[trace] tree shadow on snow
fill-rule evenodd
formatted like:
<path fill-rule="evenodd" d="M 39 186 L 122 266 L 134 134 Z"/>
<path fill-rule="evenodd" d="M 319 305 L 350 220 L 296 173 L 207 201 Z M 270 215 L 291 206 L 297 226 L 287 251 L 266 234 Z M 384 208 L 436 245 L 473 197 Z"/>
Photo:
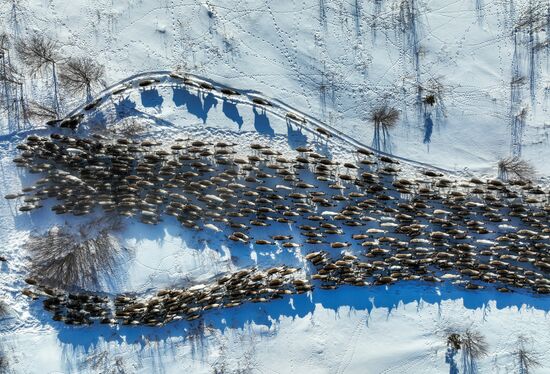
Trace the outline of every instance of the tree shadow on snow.
<path fill-rule="evenodd" d="M 427 114 L 425 115 L 424 126 L 424 135 L 423 144 L 427 144 L 431 143 L 431 138 L 433 130 L 433 122 L 431 118 L 431 114 Z"/>
<path fill-rule="evenodd" d="M 455 357 L 457 352 L 451 348 L 448 348 L 448 349 L 445 356 L 445 360 L 449 365 L 449 374 L 459 374 L 459 370 L 456 361 Z"/>

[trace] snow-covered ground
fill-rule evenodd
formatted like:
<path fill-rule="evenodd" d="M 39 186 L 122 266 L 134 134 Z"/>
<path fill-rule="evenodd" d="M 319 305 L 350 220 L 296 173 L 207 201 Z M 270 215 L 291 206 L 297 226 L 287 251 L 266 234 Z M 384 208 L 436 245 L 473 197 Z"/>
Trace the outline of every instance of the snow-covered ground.
<path fill-rule="evenodd" d="M 519 336 L 530 336 L 536 350 L 543 353 L 550 342 L 548 335 L 547 302 L 530 296 L 500 296 L 486 292 L 474 293 L 448 288 L 436 289 L 418 284 L 371 290 L 343 288 L 335 292 L 320 291 L 266 304 L 249 304 L 230 311 L 216 311 L 206 315 L 203 324 L 174 323 L 162 328 L 127 328 L 113 329 L 108 327 L 80 328 L 34 324 L 3 332 L 3 346 L 18 372 L 41 373 L 71 372 L 96 373 L 101 372 L 178 373 L 186 371 L 195 373 L 234 372 L 287 373 L 296 372 L 333 373 L 447 373 L 452 365 L 446 358 L 445 332 L 449 329 L 460 331 L 475 329 L 482 331 L 490 346 L 490 356 L 478 363 L 479 373 L 519 373 L 515 352 Z M 550 362 L 547 355 L 542 353 L 540 362 L 545 366 L 532 372 L 545 373 Z M 457 368 L 462 372 L 471 372 L 464 367 L 459 353 L 455 358 Z"/>
<path fill-rule="evenodd" d="M 533 32 L 534 40 L 529 42 L 529 30 L 511 31 L 524 19 L 527 9 L 545 1 L 422 0 L 237 2 L 207 1 L 143 1 L 27 0 L 0 4 L 3 30 L 20 38 L 38 31 L 62 42 L 64 55 L 92 56 L 106 66 L 108 85 L 144 71 L 179 70 L 251 93 L 260 93 L 337 130 L 363 144 L 372 145 L 374 132 L 369 119 L 371 109 L 384 103 L 400 109 L 400 121 L 384 151 L 411 160 L 466 174 L 496 177 L 496 160 L 511 155 L 520 155 L 536 166 L 540 177 L 548 176 L 550 155 L 548 110 L 550 90 L 549 49 L 543 47 L 550 28 L 548 13 L 541 13 L 544 26 Z M 482 332 L 489 344 L 489 355 L 478 362 L 480 373 L 519 373 L 515 352 L 520 336 L 528 337 L 542 365 L 532 372 L 550 372 L 549 297 L 525 292 L 501 294 L 491 290 L 466 291 L 447 284 L 436 286 L 413 283 L 364 288 L 343 287 L 334 291 L 319 290 L 264 304 L 247 304 L 234 309 L 210 311 L 201 322 L 176 322 L 160 328 L 132 327 L 73 327 L 53 322 L 39 301 L 34 303 L 21 294 L 28 268 L 24 244 L 31 232 L 43 232 L 55 224 L 63 224 L 67 218 L 41 213 L 21 215 L 12 201 L 0 200 L 0 254 L 9 260 L 1 263 L 0 292 L 11 312 L 0 323 L 0 347 L 8 359 L 10 371 L 18 373 L 182 373 L 223 373 L 240 372 L 279 373 L 439 373 L 472 372 L 459 353 L 452 362 L 446 355 L 446 331 L 472 329 Z M 90 128 L 107 119 L 115 122 L 129 115 L 149 121 L 148 135 L 159 140 L 185 135 L 248 144 L 255 141 L 269 141 L 274 148 L 285 149 L 308 143 L 339 161 L 350 157 L 351 146 L 339 138 L 325 144 L 314 132 L 286 121 L 282 110 L 260 112 L 249 104 L 179 89 L 167 83 L 149 89 L 130 89 L 126 95 L 106 96 L 101 109 L 85 118 Z M 130 253 L 111 292 L 149 292 L 162 287 L 207 281 L 214 275 L 251 265 L 300 264 L 300 253 L 234 249 L 221 233 L 188 231 L 170 223 L 152 227 L 130 220 L 121 236 Z M 37 178 L 14 167 L 15 146 L 27 133 L 16 134 L 8 117 L 3 116 L 0 143 L 1 196 L 21 189 Z M 26 95 L 48 99 L 48 74 L 25 80 Z M 67 113 L 80 106 L 85 98 L 67 97 L 62 104 Z M 437 103 L 432 109 L 421 102 L 428 95 L 434 95 Z M 512 95 L 512 79 L 524 77 L 516 95 Z M 526 107 L 528 117 L 518 126 L 516 116 Z M 71 224 L 78 225 L 80 219 L 71 217 Z"/>
<path fill-rule="evenodd" d="M 321 1 L 300 2 L 294 1 L 263 2 L 245 1 L 230 5 L 215 1 L 71 1 L 27 1 L 12 11 L 7 3 L 3 8 L 5 28 L 18 35 L 41 31 L 62 42 L 64 55 L 92 56 L 105 65 L 109 82 L 115 82 L 133 73 L 161 68 L 190 71 L 239 88 L 257 90 L 287 103 L 341 129 L 366 143 L 372 143 L 374 133 L 367 119 L 373 107 L 386 103 L 401 109 L 401 123 L 391 134 L 391 152 L 402 156 L 454 169 L 491 170 L 499 158 L 508 156 L 513 150 L 534 163 L 542 174 L 548 173 L 548 141 L 549 69 L 547 0 L 480 1 L 461 1 L 379 0 L 371 2 Z M 421 102 L 428 94 L 436 97 L 436 107 L 426 111 Z M 44 93 L 39 82 L 26 88 L 29 94 Z M 526 108 L 526 118 L 514 127 L 514 119 Z M 525 19 L 532 19 L 532 28 L 525 26 Z M 528 10 L 541 8 L 530 18 Z"/>

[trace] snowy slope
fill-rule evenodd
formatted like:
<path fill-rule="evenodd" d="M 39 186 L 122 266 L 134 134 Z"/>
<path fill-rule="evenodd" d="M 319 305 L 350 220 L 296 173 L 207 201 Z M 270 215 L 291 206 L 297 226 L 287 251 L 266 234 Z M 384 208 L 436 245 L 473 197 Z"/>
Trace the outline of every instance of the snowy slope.
<path fill-rule="evenodd" d="M 401 124 L 391 134 L 391 151 L 399 155 L 453 169 L 490 170 L 499 158 L 518 152 L 535 164 L 542 174 L 548 172 L 548 164 L 542 161 L 548 154 L 548 66 L 547 1 L 495 1 L 491 2 L 401 1 L 380 0 L 373 2 L 241 2 L 229 6 L 223 2 L 207 2 L 75 1 L 68 5 L 62 1 L 29 1 L 16 13 L 5 11 L 5 27 L 21 35 L 43 30 L 63 43 L 66 55 L 92 55 L 107 66 L 109 82 L 114 82 L 136 72 L 166 68 L 193 72 L 236 87 L 257 90 L 284 101 L 326 122 L 334 124 L 367 143 L 372 143 L 373 133 L 367 119 L 373 107 L 386 103 L 401 109 Z M 541 26 L 533 32 L 533 41 L 523 25 L 513 34 L 514 26 L 521 25 L 530 8 L 542 6 L 533 23 Z M 427 94 L 437 97 L 436 107 L 426 113 L 421 101 Z M 513 127 L 514 119 L 525 107 L 527 114 L 518 136 Z M 511 81 L 523 77 L 518 95 L 512 95 Z M 31 84 L 27 92 L 36 92 Z"/>

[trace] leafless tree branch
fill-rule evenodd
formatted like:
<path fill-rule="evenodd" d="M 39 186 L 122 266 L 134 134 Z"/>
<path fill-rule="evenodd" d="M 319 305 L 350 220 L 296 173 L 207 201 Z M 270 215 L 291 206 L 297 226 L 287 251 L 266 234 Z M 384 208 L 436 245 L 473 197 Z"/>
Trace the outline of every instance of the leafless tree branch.
<path fill-rule="evenodd" d="M 7 304 L 4 300 L 0 300 L 0 318 L 3 317 L 4 317 L 9 314 L 9 308 Z"/>
<path fill-rule="evenodd" d="M 396 126 L 399 118 L 399 113 L 397 109 L 383 105 L 383 106 L 376 108 L 371 112 L 370 119 L 374 127 L 374 133 L 372 145 L 377 151 L 391 152 L 391 144 L 389 130 Z"/>
<path fill-rule="evenodd" d="M 15 45 L 15 49 L 21 61 L 28 67 L 32 74 L 35 74 L 49 66 L 52 70 L 53 86 L 53 105 L 57 119 L 60 114 L 60 103 L 58 91 L 57 72 L 57 63 L 62 59 L 59 51 L 60 47 L 58 42 L 39 34 L 35 34 L 25 39 L 19 39 Z"/>
<path fill-rule="evenodd" d="M 4 50 L 5 51 L 9 49 L 11 45 L 11 42 L 9 37 L 7 33 L 3 32 L 1 33 L 0 34 L 0 50 Z"/>
<path fill-rule="evenodd" d="M 38 34 L 34 34 L 26 39 L 21 39 L 16 42 L 15 48 L 22 62 L 29 67 L 32 73 L 36 73 L 49 65 L 55 65 L 60 59 L 59 48 L 59 44 L 55 41 Z"/>
<path fill-rule="evenodd" d="M 464 354 L 470 357 L 471 360 L 477 360 L 483 357 L 488 355 L 488 344 L 484 336 L 480 332 L 473 330 L 467 330 L 462 336 L 461 346 L 463 350 Z"/>
<path fill-rule="evenodd" d="M 533 179 L 536 174 L 535 168 L 528 162 L 517 157 L 510 157 L 499 160 L 498 165 L 498 170 L 499 178 L 505 180 L 529 180 Z"/>
<path fill-rule="evenodd" d="M 70 58 L 64 63 L 60 74 L 60 78 L 66 89 L 72 93 L 77 93 L 85 91 L 88 98 L 91 98 L 93 88 L 101 86 L 105 71 L 104 67 L 93 60 L 93 59 L 85 57 L 79 58 Z"/>
<path fill-rule="evenodd" d="M 120 228 L 120 221 L 116 220 L 108 223 L 94 223 L 81 228 L 75 233 L 65 228 L 55 227 L 44 236 L 32 236 L 28 243 L 28 248 L 31 258 L 31 277 L 38 281 L 41 285 L 64 289 L 79 288 L 89 289 L 99 287 L 102 280 L 115 275 L 117 261 L 120 250 L 117 240 L 112 236 L 111 232 Z M 97 225 L 103 225 L 98 229 L 93 229 Z"/>
<path fill-rule="evenodd" d="M 550 10 L 550 6 L 547 1 L 538 0 L 529 4 L 519 16 L 515 26 L 516 30 L 527 30 L 532 32 L 543 31 L 547 22 L 547 15 Z"/>
<path fill-rule="evenodd" d="M 397 109 L 385 105 L 374 109 L 371 113 L 370 120 L 376 125 L 380 125 L 386 129 L 390 129 L 396 126 L 399 118 L 399 113 Z"/>
<path fill-rule="evenodd" d="M 25 114 L 28 119 L 43 120 L 51 120 L 57 118 L 57 115 L 55 109 L 39 103 L 33 101 L 28 104 L 26 108 L 26 112 Z"/>
<path fill-rule="evenodd" d="M 8 373 L 9 367 L 9 362 L 6 354 L 2 351 L 0 351 L 0 373 L 5 374 L 3 373 Z"/>
<path fill-rule="evenodd" d="M 518 349 L 513 353 L 518 361 L 519 371 L 522 374 L 529 374 L 532 369 L 543 366 L 540 361 L 541 355 L 537 352 L 532 349 L 526 347 L 526 343 L 528 343 L 528 339 L 520 336 L 518 339 Z"/>
<path fill-rule="evenodd" d="M 132 117 L 128 117 L 118 122 L 114 127 L 113 125 L 110 129 L 111 132 L 120 136 L 131 138 L 141 135 L 146 132 L 147 128 L 147 122 L 139 118 Z"/>

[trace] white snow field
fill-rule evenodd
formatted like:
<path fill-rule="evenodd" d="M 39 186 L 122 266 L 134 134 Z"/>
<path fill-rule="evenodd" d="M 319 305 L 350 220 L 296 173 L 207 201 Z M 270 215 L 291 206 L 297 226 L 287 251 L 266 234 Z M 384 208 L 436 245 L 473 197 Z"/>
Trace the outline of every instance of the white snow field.
<path fill-rule="evenodd" d="M 549 121 L 550 89 L 550 4 L 543 0 L 501 0 L 243 1 L 47 0 L 16 0 L 0 2 L 0 29 L 17 39 L 38 32 L 60 41 L 65 56 L 91 56 L 106 67 L 106 90 L 94 94 L 102 100 L 92 113 L 83 110 L 85 98 L 62 93 L 64 115 L 86 113 L 78 133 L 85 134 L 99 127 L 116 128 L 130 116 L 146 123 L 145 136 L 160 141 L 189 136 L 210 141 L 236 142 L 238 150 L 259 141 L 286 152 L 306 144 L 342 163 L 353 160 L 352 151 L 359 146 L 376 146 L 369 118 L 373 108 L 384 104 L 400 109 L 400 121 L 378 149 L 401 160 L 405 176 L 429 165 L 456 179 L 466 177 L 495 178 L 497 161 L 513 155 L 527 160 L 536 168 L 539 181 L 546 185 L 550 171 Z M 0 198 L 0 254 L 8 260 L 0 263 L 0 296 L 8 310 L 0 319 L 0 358 L 6 357 L 8 373 L 522 373 L 517 358 L 518 340 L 523 338 L 539 362 L 528 373 L 550 373 L 550 297 L 523 290 L 503 294 L 491 288 L 473 291 L 444 283 L 400 282 L 390 286 L 354 287 L 345 285 L 335 290 L 318 290 L 264 303 L 248 303 L 235 308 L 208 310 L 199 320 L 172 322 L 160 327 L 98 325 L 76 327 L 53 321 L 40 300 L 34 301 L 21 293 L 30 268 L 25 244 L 32 233 L 43 233 L 55 225 L 74 227 L 87 222 L 86 218 L 52 214 L 48 205 L 32 214 L 19 212 L 20 203 Z M 306 266 L 302 249 L 237 245 L 227 239 L 227 232 L 187 230 L 169 218 L 155 227 L 127 218 L 123 230 L 116 235 L 125 251 L 114 278 L 99 284 L 96 290 L 111 295 L 122 293 L 154 294 L 158 289 L 206 283 L 218 275 L 252 266 Z M 0 196 L 19 191 L 41 177 L 13 166 L 17 145 L 30 134 L 47 135 L 51 130 L 42 123 L 23 124 L 9 109 L 0 116 Z M 446 342 L 449 331 L 480 331 L 487 340 L 489 353 L 472 364 L 460 352 L 450 357 Z M 244 94 L 230 100 L 215 92 L 180 88 L 179 80 L 168 75 L 175 70 L 197 81 L 232 87 Z M 48 102 L 52 90 L 49 73 L 25 78 L 25 95 Z M 249 102 L 251 97 L 261 97 L 274 104 L 263 112 Z M 300 125 L 284 117 L 289 110 L 307 119 L 307 125 Z M 334 135 L 329 143 L 318 134 L 316 127 L 326 128 Z M 158 78 L 154 87 L 139 88 L 139 79 Z M 432 107 L 422 101 L 431 94 L 437 101 Z M 127 84 L 127 89 L 120 95 L 111 94 Z"/>
<path fill-rule="evenodd" d="M 543 176 L 548 174 L 548 135 L 549 73 L 547 0 L 450 1 L 404 0 L 342 1 L 242 1 L 232 4 L 213 1 L 70 1 L 39 1 L 23 0 L 13 9 L 8 0 L 3 6 L 3 27 L 15 35 L 27 35 L 33 32 L 44 33 L 61 42 L 65 55 L 92 56 L 107 67 L 108 82 L 116 82 L 134 73 L 160 69 L 175 69 L 198 74 L 241 89 L 257 90 L 337 127 L 366 143 L 373 143 L 373 130 L 366 123 L 373 107 L 386 102 L 401 109 L 401 123 L 391 134 L 391 142 L 386 146 L 392 153 L 447 168 L 494 172 L 496 161 L 514 152 L 533 162 Z M 425 113 L 421 100 L 428 94 L 438 98 L 433 113 Z M 35 95 L 45 95 L 38 78 L 27 82 L 27 93 Z"/>

